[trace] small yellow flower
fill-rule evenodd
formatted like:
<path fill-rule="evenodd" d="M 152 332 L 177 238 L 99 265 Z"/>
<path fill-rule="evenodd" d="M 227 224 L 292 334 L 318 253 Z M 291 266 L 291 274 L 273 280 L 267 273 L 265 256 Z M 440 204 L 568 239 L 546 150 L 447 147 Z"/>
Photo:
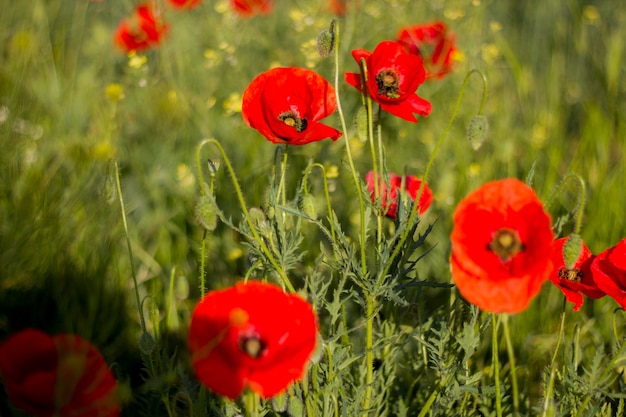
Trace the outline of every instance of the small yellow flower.
<path fill-rule="evenodd" d="M 108 84 L 105 90 L 105 96 L 110 100 L 114 102 L 118 102 L 124 99 L 125 98 L 124 91 L 123 87 L 119 84 L 115 83 Z"/>

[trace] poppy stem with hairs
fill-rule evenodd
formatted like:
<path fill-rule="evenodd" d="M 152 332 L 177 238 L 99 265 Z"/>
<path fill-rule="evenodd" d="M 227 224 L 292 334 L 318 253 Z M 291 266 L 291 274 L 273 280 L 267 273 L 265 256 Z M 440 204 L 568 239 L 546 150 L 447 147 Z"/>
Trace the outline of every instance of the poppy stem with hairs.
<path fill-rule="evenodd" d="M 512 392 L 513 402 L 513 415 L 518 417 L 519 411 L 519 390 L 518 385 L 516 368 L 515 355 L 513 345 L 511 341 L 510 333 L 508 323 L 509 319 L 509 315 L 503 314 L 501 317 L 503 328 L 504 335 L 510 367 L 511 381 L 513 393 Z"/>
<path fill-rule="evenodd" d="M 414 201 L 413 206 L 408 221 L 408 227 L 402 233 L 397 244 L 380 276 L 382 280 L 388 273 L 391 266 L 402 249 L 411 229 L 410 225 L 412 225 L 415 220 L 417 206 L 419 203 L 431 169 L 439 150 L 444 140 L 448 135 L 453 123 L 456 119 L 457 114 L 471 75 L 475 73 L 479 75 L 483 83 L 483 92 L 481 102 L 478 113 L 478 115 L 482 115 L 486 101 L 487 87 L 487 81 L 483 72 L 477 69 L 472 69 L 467 74 L 463 83 L 454 108 L 448 124 L 442 134 L 439 138 L 429 158 L 421 183 Z"/>
<path fill-rule="evenodd" d="M 294 293 L 296 292 L 285 272 L 278 264 L 273 255 L 259 235 L 254 224 L 251 219 L 245 202 L 241 188 L 235 174 L 235 172 L 229 159 L 220 143 L 214 138 L 204 139 L 200 145 L 211 143 L 218 149 L 224 161 L 224 164 L 231 177 L 232 182 L 245 219 L 255 241 L 258 243 L 261 250 L 265 255 L 279 276 L 282 284 L 289 292 Z"/>
<path fill-rule="evenodd" d="M 500 378 L 500 374 L 498 352 L 498 321 L 495 313 L 491 313 L 492 317 L 492 364 L 494 372 L 495 391 L 496 413 L 496 417 L 502 417 L 501 393 Z"/>
<path fill-rule="evenodd" d="M 365 206 L 359 177 L 354 164 L 350 147 L 347 125 L 345 119 L 340 101 L 339 76 L 339 39 L 340 33 L 338 21 L 335 26 L 335 35 L 334 56 L 335 72 L 334 85 L 336 93 L 336 103 L 342 129 L 344 141 L 346 145 L 346 152 L 359 203 L 360 217 L 360 235 L 361 241 L 360 252 L 362 273 L 365 275 L 367 268 L 367 260 L 365 248 L 366 233 L 365 220 Z"/>
<path fill-rule="evenodd" d="M 245 408 L 244 412 L 246 417 L 259 417 L 259 398 L 258 394 L 250 389 L 248 389 L 243 396 L 244 408 Z"/>
<path fill-rule="evenodd" d="M 332 220 L 332 208 L 330 200 L 328 183 L 326 176 L 326 171 L 324 167 L 321 163 L 313 163 L 307 167 L 304 173 L 303 178 L 303 191 L 305 196 L 309 194 L 308 189 L 308 178 L 313 168 L 318 168 L 321 170 L 325 196 L 327 207 L 327 213 L 329 221 L 331 236 L 333 242 L 335 239 L 335 232 L 334 223 Z"/>
<path fill-rule="evenodd" d="M 546 384 L 546 389 L 544 393 L 544 399 L 543 404 L 542 417 L 545 417 L 549 415 L 550 405 L 554 406 L 552 399 L 553 391 L 554 387 L 555 369 L 556 360 L 560 347 L 562 340 L 564 329 L 566 309 L 567 300 L 565 297 L 563 300 L 559 333 L 557 341 L 550 365 L 550 373 L 549 377 L 548 384 Z"/>
<path fill-rule="evenodd" d="M 545 204 L 546 210 L 549 210 L 556 197 L 563 191 L 566 184 L 572 180 L 576 180 L 579 186 L 578 199 L 576 207 L 576 219 L 573 234 L 580 234 L 580 230 L 582 226 L 582 219 L 584 211 L 584 207 L 586 200 L 586 187 L 584 179 L 579 174 L 571 172 L 564 176 L 562 179 L 553 189 Z"/>

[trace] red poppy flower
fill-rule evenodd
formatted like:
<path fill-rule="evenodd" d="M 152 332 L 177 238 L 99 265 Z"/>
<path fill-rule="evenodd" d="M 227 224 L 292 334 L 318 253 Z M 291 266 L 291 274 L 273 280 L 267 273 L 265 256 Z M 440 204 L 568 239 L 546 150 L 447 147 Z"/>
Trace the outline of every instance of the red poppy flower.
<path fill-rule="evenodd" d="M 245 90 L 243 96 L 242 112 L 244 120 L 249 126 L 256 129 L 271 142 L 278 144 L 302 145 L 327 138 L 335 140 L 341 136 L 341 132 L 318 121 L 330 115 L 337 107 L 334 89 L 325 79 L 312 70 L 299 68 L 274 68 L 257 76 Z"/>
<path fill-rule="evenodd" d="M 119 415 L 120 409 L 115 392 L 116 382 L 106 363 L 97 348 L 74 334 L 60 334 L 52 337 L 38 330 L 28 329 L 15 334 L 0 345 L 0 371 L 8 397 L 13 405 L 37 417 L 113 417 Z"/>
<path fill-rule="evenodd" d="M 414 202 L 422 182 L 422 181 L 416 177 L 411 175 L 404 177 L 404 187 L 402 183 L 403 177 L 389 172 L 389 191 L 386 184 L 383 180 L 379 181 L 379 192 L 381 200 L 381 204 L 386 216 L 395 220 L 397 218 L 398 202 L 398 190 L 404 190 Z M 421 215 L 428 209 L 433 200 L 433 195 L 431 190 L 426 183 L 421 195 L 419 203 L 416 208 Z M 375 193 L 374 174 L 371 170 L 366 176 L 367 187 L 373 201 L 375 202 Z"/>
<path fill-rule="evenodd" d="M 616 300 L 622 308 L 626 309 L 626 237 L 614 246 L 604 251 L 596 256 L 591 265 L 592 275 L 597 287 Z"/>
<path fill-rule="evenodd" d="M 505 179 L 484 184 L 460 202 L 454 213 L 454 225 L 451 237 L 452 246 L 451 269 L 453 279 L 462 296 L 485 311 L 516 313 L 524 310 L 552 272 L 553 266 L 550 258 L 553 238 L 549 217 L 533 190 L 525 184 L 515 179 Z"/>
<path fill-rule="evenodd" d="M 371 98 L 379 104 L 383 110 L 408 121 L 418 122 L 413 113 L 417 113 L 423 116 L 428 116 L 432 109 L 431 103 L 418 96 L 415 91 L 425 81 L 425 71 L 422 59 L 418 56 L 406 52 L 398 42 L 388 41 L 380 42 L 372 53 L 363 49 L 352 50 L 352 54 L 357 63 L 365 58 L 368 74 L 368 91 Z M 361 77 L 360 73 L 345 73 L 345 81 L 362 92 Z"/>
<path fill-rule="evenodd" d="M 435 21 L 424 25 L 417 25 L 401 29 L 398 33 L 398 42 L 410 53 L 420 56 L 423 60 L 426 72 L 426 78 L 442 78 L 452 70 L 454 54 L 458 51 L 455 45 L 456 37 L 447 31 L 447 27 L 445 23 L 439 21 Z"/>
<path fill-rule="evenodd" d="M 345 16 L 347 7 L 357 9 L 360 5 L 360 0 L 328 0 L 328 9 L 334 14 L 338 16 Z"/>
<path fill-rule="evenodd" d="M 267 15 L 272 11 L 274 4 L 273 0 L 230 0 L 231 7 L 236 13 L 242 17 L 251 17 L 256 14 Z"/>
<path fill-rule="evenodd" d="M 196 375 L 202 383 L 217 394 L 236 399 L 246 387 L 266 398 L 276 395 L 283 391 L 293 382 L 302 377 L 307 363 L 316 345 L 317 321 L 311 305 L 297 295 L 285 293 L 282 289 L 272 284 L 251 281 L 247 283 L 240 283 L 224 290 L 211 292 L 198 304 L 193 313 L 189 335 L 189 346 Z"/>
<path fill-rule="evenodd" d="M 161 19 L 159 13 L 154 10 L 149 4 L 144 4 L 136 7 L 133 17 L 129 20 L 123 20 L 119 25 L 114 35 L 114 40 L 115 44 L 127 53 L 134 51 L 140 52 L 156 46 L 162 41 L 168 30 L 168 25 L 164 24 Z"/>
<path fill-rule="evenodd" d="M 552 261 L 554 269 L 550 276 L 550 280 L 562 291 L 568 301 L 574 304 L 573 311 L 579 311 L 584 301 L 583 295 L 595 299 L 600 298 L 606 294 L 599 289 L 593 280 L 590 267 L 594 257 L 583 241 L 581 251 L 576 261 L 571 269 L 568 269 L 565 263 L 563 252 L 563 248 L 569 237 L 557 239 L 553 244 L 552 249 Z"/>
<path fill-rule="evenodd" d="M 196 7 L 200 5 L 201 4 L 201 0 L 168 0 L 170 4 L 171 5 L 176 8 L 181 9 L 191 9 Z"/>

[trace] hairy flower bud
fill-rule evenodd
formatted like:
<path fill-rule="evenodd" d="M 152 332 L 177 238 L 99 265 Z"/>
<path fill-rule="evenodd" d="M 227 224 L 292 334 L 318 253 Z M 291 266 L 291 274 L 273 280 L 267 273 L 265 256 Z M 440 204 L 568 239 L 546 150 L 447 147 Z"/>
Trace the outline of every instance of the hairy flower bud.
<path fill-rule="evenodd" d="M 571 234 L 565 243 L 563 247 L 563 258 L 566 268 L 569 270 L 573 269 L 575 265 L 581 254 L 583 246 L 583 242 L 579 234 Z"/>
<path fill-rule="evenodd" d="M 321 32 L 318 36 L 317 41 L 317 49 L 319 54 L 322 58 L 326 58 L 334 51 L 335 35 L 334 31 L 336 22 L 334 18 L 330 23 L 330 28 Z"/>
<path fill-rule="evenodd" d="M 156 344 L 156 343 L 152 335 L 148 332 L 144 332 L 140 337 L 139 342 L 139 348 L 141 352 L 147 355 L 149 355 L 155 350 Z"/>
<path fill-rule="evenodd" d="M 310 217 L 311 219 L 316 220 L 317 218 L 317 212 L 314 195 L 307 194 L 302 197 L 301 204 L 302 211 Z"/>
<path fill-rule="evenodd" d="M 213 196 L 209 195 L 205 195 L 200 198 L 196 204 L 195 209 L 195 216 L 197 220 L 207 231 L 212 231 L 216 229 L 217 223 L 217 212 L 218 208 Z"/>
<path fill-rule="evenodd" d="M 481 147 L 487 136 L 489 128 L 488 124 L 488 120 L 484 116 L 480 115 L 475 115 L 470 122 L 467 131 L 467 137 L 470 144 L 473 150 L 477 150 Z"/>

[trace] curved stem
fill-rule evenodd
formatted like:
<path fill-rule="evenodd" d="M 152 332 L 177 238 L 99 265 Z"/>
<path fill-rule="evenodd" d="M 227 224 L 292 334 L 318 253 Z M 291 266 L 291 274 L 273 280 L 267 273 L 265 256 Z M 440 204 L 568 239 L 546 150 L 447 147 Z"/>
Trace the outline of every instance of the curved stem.
<path fill-rule="evenodd" d="M 308 178 L 313 168 L 318 168 L 321 170 L 325 196 L 327 207 L 328 217 L 329 221 L 332 240 L 334 241 L 335 237 L 335 232 L 334 225 L 331 219 L 332 209 L 330 200 L 329 191 L 328 185 L 326 177 L 326 172 L 324 166 L 320 163 L 314 163 L 307 167 L 303 176 L 303 189 L 305 195 L 309 194 L 308 189 Z"/>
<path fill-rule="evenodd" d="M 574 233 L 578 235 L 582 226 L 582 221 L 586 199 L 586 186 L 583 178 L 578 173 L 570 172 L 554 187 L 545 204 L 546 211 L 550 208 L 553 203 L 555 198 L 562 192 L 565 186 L 569 181 L 574 180 L 578 182 L 579 190 L 576 211 L 576 216 L 574 228 Z"/>
<path fill-rule="evenodd" d="M 480 76 L 483 83 L 483 93 L 481 103 L 479 110 L 479 114 L 483 114 L 482 113 L 486 99 L 487 87 L 487 81 L 485 76 L 479 69 L 472 69 L 466 76 L 463 83 L 452 114 L 448 123 L 444 131 L 438 140 L 429 159 L 419 188 L 408 220 L 408 227 L 403 231 L 395 248 L 391 255 L 383 272 L 379 279 L 384 279 L 395 259 L 401 251 L 411 229 L 410 225 L 414 223 L 418 206 L 432 166 L 439 150 L 444 140 L 447 136 L 455 120 L 468 83 L 471 75 L 475 73 Z"/>
<path fill-rule="evenodd" d="M 498 335 L 497 329 L 498 325 L 495 313 L 492 313 L 492 330 L 493 328 L 492 337 L 492 365 L 494 369 L 495 393 L 496 409 L 496 413 L 497 417 L 502 417 L 501 393 L 500 378 L 500 374 L 498 354 Z"/>
<path fill-rule="evenodd" d="M 224 160 L 224 163 L 229 173 L 246 222 L 247 222 L 254 239 L 258 244 L 264 254 L 272 265 L 279 276 L 283 285 L 291 292 L 295 292 L 295 289 L 291 283 L 283 269 L 281 268 L 271 252 L 263 240 L 259 235 L 254 224 L 251 219 L 238 181 L 229 159 L 220 143 L 216 139 L 210 138 L 212 139 L 204 139 L 202 143 L 211 143 L 217 148 Z"/>
<path fill-rule="evenodd" d="M 138 289 L 138 285 L 134 263 L 134 258 L 130 239 L 129 235 L 124 203 L 123 198 L 119 173 L 119 169 L 117 161 L 114 161 L 114 167 L 116 184 L 118 197 L 118 200 L 120 204 L 123 224 L 129 257 L 131 271 L 134 287 L 134 291 L 138 312 L 141 326 L 143 333 L 147 332 L 147 330 L 141 302 Z"/>
<path fill-rule="evenodd" d="M 361 244 L 360 251 L 362 274 L 365 275 L 367 268 L 365 245 L 366 230 L 365 229 L 365 208 L 361 186 L 357 172 L 354 165 L 349 142 L 347 127 L 340 102 L 339 87 L 339 39 L 340 33 L 339 26 L 339 22 L 336 23 L 334 55 L 335 67 L 335 74 L 334 85 L 336 93 L 336 102 L 344 139 L 348 161 L 353 179 L 359 202 L 360 218 L 360 228 Z"/>

